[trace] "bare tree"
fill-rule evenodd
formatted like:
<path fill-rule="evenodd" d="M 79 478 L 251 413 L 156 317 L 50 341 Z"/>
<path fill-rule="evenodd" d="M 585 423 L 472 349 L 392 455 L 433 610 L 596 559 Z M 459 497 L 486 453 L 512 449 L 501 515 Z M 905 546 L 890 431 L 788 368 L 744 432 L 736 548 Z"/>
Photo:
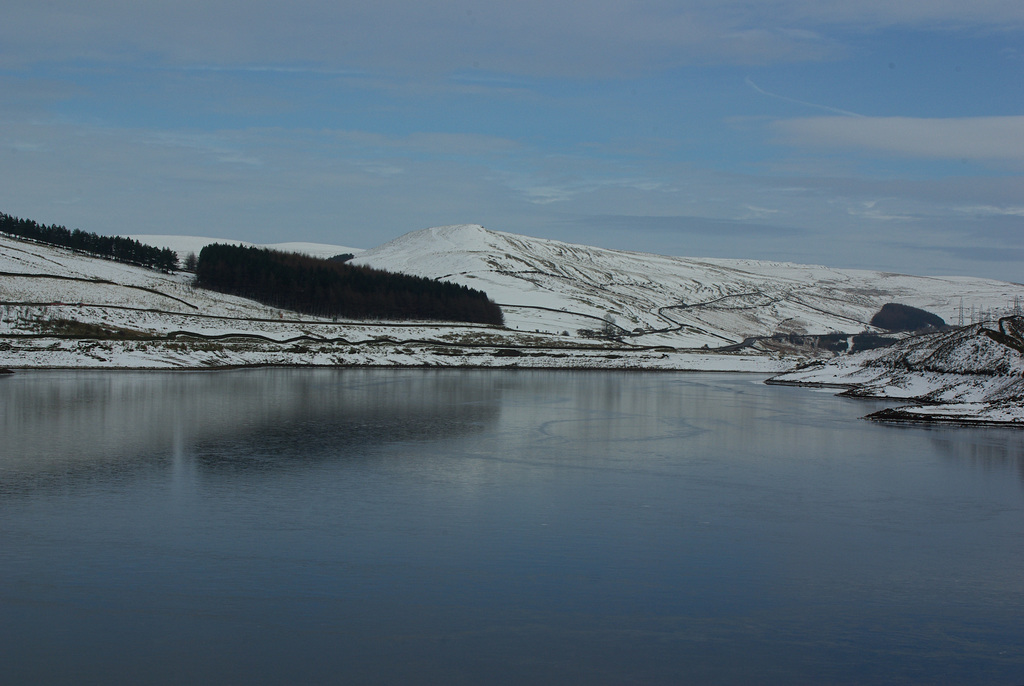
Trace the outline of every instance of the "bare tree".
<path fill-rule="evenodd" d="M 619 328 L 616 324 L 615 318 L 611 313 L 607 313 L 603 318 L 603 322 L 601 330 L 601 335 L 604 337 L 611 338 L 617 336 L 619 333 Z"/>

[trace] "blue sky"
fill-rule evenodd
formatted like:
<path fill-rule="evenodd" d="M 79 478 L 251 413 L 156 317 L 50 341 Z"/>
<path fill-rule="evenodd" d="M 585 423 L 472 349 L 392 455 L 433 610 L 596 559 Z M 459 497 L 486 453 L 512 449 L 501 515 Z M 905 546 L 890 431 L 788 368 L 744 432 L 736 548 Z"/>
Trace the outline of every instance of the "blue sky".
<path fill-rule="evenodd" d="M 1024 4 L 1016 0 L 867 0 L 855 3 L 825 0 L 584 2 L 555 0 L 500 3 L 385 0 L 377 3 L 186 0 L 176 3 L 11 0 L 0 24 L 0 211 L 102 233 L 191 234 L 269 242 L 302 240 L 368 248 L 412 230 L 448 223 L 479 223 L 493 229 L 610 247 L 677 255 L 774 259 L 923 274 L 963 274 L 1024 282 Z"/>

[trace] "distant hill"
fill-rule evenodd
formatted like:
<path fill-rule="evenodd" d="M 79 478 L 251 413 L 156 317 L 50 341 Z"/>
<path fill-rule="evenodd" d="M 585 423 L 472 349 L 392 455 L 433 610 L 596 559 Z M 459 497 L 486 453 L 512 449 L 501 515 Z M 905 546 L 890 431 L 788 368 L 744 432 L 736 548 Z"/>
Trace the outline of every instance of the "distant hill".
<path fill-rule="evenodd" d="M 758 341 L 821 336 L 843 337 L 884 332 L 870 321 L 888 303 L 898 303 L 951 320 L 964 300 L 980 310 L 997 312 L 1024 295 L 1024 286 L 987 279 L 962 277 L 924 277 L 767 261 L 672 257 L 600 248 L 489 230 L 477 225 L 456 225 L 415 231 L 370 250 L 360 251 L 344 246 L 321 246 L 323 257 L 350 252 L 356 256 L 348 263 L 459 284 L 485 293 L 501 307 L 506 326 L 515 331 L 553 335 L 568 340 L 587 340 L 612 335 L 631 345 L 697 350 L 736 347 L 769 349 Z M 167 236 L 153 243 L 176 249 L 193 249 L 211 239 Z M 54 282 L 46 295 L 47 300 L 80 302 L 81 294 L 61 292 Z M 82 274 L 114 272 L 75 263 Z M 850 346 L 814 347 L 810 354 L 828 354 L 829 349 L 844 350 Z M 50 271 L 47 261 L 31 257 L 33 269 Z M 289 244 L 302 252 L 312 244 Z M 132 301 L 125 292 L 117 300 Z"/>
<path fill-rule="evenodd" d="M 870 321 L 885 304 L 897 302 L 950 318 L 955 315 L 962 299 L 985 308 L 1003 308 L 1017 295 L 1024 295 L 1024 286 L 980 278 L 915 276 L 765 261 L 672 257 L 606 249 L 489 230 L 477 225 L 456 225 L 419 230 L 358 254 L 352 262 L 394 271 L 453 281 L 483 290 L 503 307 L 506 325 L 524 330 L 574 334 L 602 329 L 610 316 L 615 331 L 636 344 L 701 348 L 740 343 L 750 336 L 880 332 Z"/>
<path fill-rule="evenodd" d="M 492 231 L 472 224 L 417 231 L 356 256 L 353 263 L 426 277 L 429 282 L 448 281 L 486 293 L 503 306 L 505 328 L 476 324 L 369 319 L 360 321 L 300 315 L 246 298 L 196 288 L 193 273 L 156 271 L 67 250 L 0 235 L 0 367 L 174 367 L 273 364 L 467 366 L 778 371 L 809 357 L 829 357 L 878 331 L 869 320 L 886 303 L 898 302 L 949 317 L 957 313 L 961 298 L 988 312 L 1024 296 L 1024 286 L 983 279 L 919 277 L 772 262 L 678 258 L 603 249 Z"/>

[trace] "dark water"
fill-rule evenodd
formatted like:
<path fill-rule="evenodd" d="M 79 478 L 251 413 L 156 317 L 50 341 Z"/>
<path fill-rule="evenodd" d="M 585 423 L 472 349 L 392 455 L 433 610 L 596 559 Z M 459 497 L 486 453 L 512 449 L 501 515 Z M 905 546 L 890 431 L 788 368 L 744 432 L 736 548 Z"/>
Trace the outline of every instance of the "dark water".
<path fill-rule="evenodd" d="M 0 676 L 3 683 L 776 684 L 1024 684 L 1024 431 L 880 426 L 857 418 L 881 405 L 808 390 L 763 386 L 760 377 L 739 375 L 367 370 L 252 370 L 210 373 L 26 373 L 0 379 Z"/>

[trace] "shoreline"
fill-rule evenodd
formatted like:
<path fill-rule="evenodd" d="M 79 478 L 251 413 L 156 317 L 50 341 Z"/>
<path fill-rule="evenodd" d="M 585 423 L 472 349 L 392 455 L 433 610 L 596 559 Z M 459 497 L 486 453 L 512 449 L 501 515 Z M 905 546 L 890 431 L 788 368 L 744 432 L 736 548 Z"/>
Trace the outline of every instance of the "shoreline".
<path fill-rule="evenodd" d="M 888 408 L 865 416 L 864 419 L 879 423 L 897 425 L 931 425 L 960 426 L 966 428 L 979 428 L 992 427 L 1024 429 L 1024 421 L 1003 420 L 991 419 L 959 417 L 955 415 L 944 415 L 940 414 L 926 415 L 920 415 L 907 412 L 905 408 Z"/>
<path fill-rule="evenodd" d="M 16 371 L 32 369 L 92 369 L 119 370 L 215 369 L 277 367 L 346 368 L 351 367 L 386 368 L 569 369 L 652 371 L 693 371 L 752 372 L 773 375 L 792 369 L 800 360 L 776 354 L 726 353 L 648 349 L 536 345 L 485 345 L 447 341 L 418 340 L 414 341 L 369 340 L 358 343 L 326 341 L 281 342 L 233 336 L 219 341 L 152 340 L 37 337 L 0 340 L 0 367 Z"/>
<path fill-rule="evenodd" d="M 12 375 L 29 372 L 73 371 L 88 372 L 207 372 L 272 369 L 388 369 L 436 371 L 457 370 L 484 371 L 558 371 L 656 373 L 698 373 L 771 375 L 779 372 L 753 369 L 646 367 L 609 367 L 594 365 L 568 366 L 488 365 L 378 364 L 353 364 L 349 365 L 268 363 L 264 364 L 246 364 L 215 366 L 185 366 L 163 367 L 115 366 L 108 367 L 96 366 L 14 366 L 0 370 L 0 375 Z"/>
<path fill-rule="evenodd" d="M 840 390 L 835 396 L 857 400 L 889 401 L 896 403 L 916 403 L 880 410 L 866 415 L 861 419 L 895 425 L 912 425 L 957 426 L 978 428 L 989 427 L 1017 428 L 1024 429 L 1024 416 L 1016 419 L 1000 419 L 941 412 L 920 413 L 912 411 L 918 407 L 929 407 L 938 408 L 950 404 L 924 398 L 906 397 L 893 397 L 864 391 L 861 383 L 836 383 L 807 381 L 779 380 L 772 377 L 763 381 L 767 385 Z M 991 409 L 992 403 L 987 403 L 982 409 Z"/>

